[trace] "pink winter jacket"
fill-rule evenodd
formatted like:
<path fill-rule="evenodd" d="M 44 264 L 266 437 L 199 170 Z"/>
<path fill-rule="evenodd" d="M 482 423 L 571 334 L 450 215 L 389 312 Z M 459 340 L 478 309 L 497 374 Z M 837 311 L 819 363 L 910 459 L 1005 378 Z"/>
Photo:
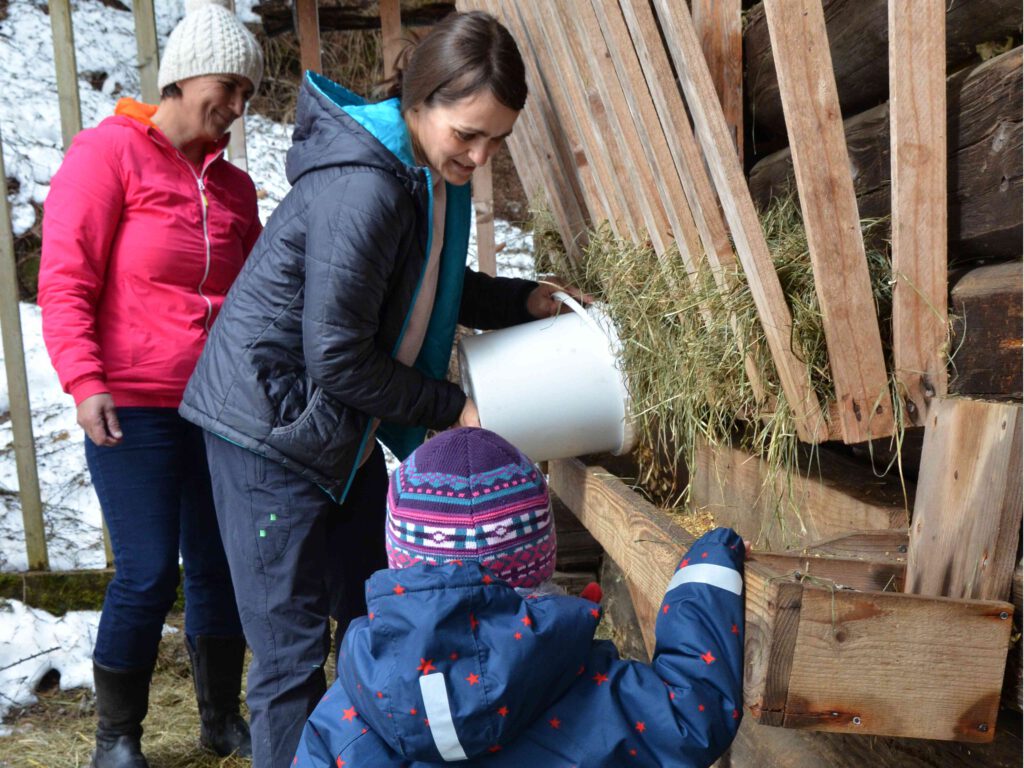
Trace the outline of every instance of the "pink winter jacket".
<path fill-rule="evenodd" d="M 222 158 L 226 137 L 207 154 L 201 170 L 194 167 L 148 119 L 157 108 L 122 98 L 113 117 L 77 135 L 53 181 L 44 206 L 43 241 L 38 300 L 42 310 L 45 343 L 64 390 L 72 395 L 76 404 L 95 393 L 111 393 L 116 406 L 176 407 L 226 294 L 261 231 L 254 185 L 248 175 Z"/>

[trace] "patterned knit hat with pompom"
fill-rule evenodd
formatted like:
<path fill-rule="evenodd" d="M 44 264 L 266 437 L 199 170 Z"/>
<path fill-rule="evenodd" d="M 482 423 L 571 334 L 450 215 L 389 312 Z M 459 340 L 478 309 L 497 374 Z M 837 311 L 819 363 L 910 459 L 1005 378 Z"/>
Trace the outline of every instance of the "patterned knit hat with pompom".
<path fill-rule="evenodd" d="M 445 431 L 418 448 L 391 476 L 387 504 L 387 551 L 390 568 L 398 569 L 424 562 L 437 565 L 452 561 L 475 560 L 513 587 L 535 588 L 552 576 L 555 564 L 556 534 L 545 477 L 527 457 L 497 434 L 480 428 L 461 428 Z"/>
<path fill-rule="evenodd" d="M 167 85 L 197 76 L 223 74 L 238 75 L 249 79 L 255 90 L 260 85 L 263 68 L 263 54 L 255 38 L 228 7 L 228 0 L 185 0 L 186 14 L 170 34 L 159 68 L 158 86 L 161 90 Z"/>

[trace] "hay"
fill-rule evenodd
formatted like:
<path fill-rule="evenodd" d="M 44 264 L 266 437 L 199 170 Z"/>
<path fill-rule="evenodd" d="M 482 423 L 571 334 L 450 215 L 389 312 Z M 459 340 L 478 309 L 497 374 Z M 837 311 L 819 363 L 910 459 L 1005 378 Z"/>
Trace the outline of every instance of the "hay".
<path fill-rule="evenodd" d="M 687 506 L 689 486 L 677 487 L 678 465 L 694 466 L 695 451 L 702 442 L 715 446 L 735 445 L 762 456 L 771 469 L 769 481 L 798 470 L 809 472 L 806 459 L 802 468 L 795 425 L 771 357 L 752 296 L 739 264 L 719 276 L 704 259 L 690 275 L 677 252 L 658 257 L 648 243 L 640 245 L 616 238 L 606 226 L 591 234 L 579 283 L 608 306 L 623 341 L 623 360 L 639 428 L 640 479 L 655 502 L 668 507 Z M 792 348 L 806 366 L 808 379 L 823 404 L 835 397 L 806 238 L 797 201 L 790 197 L 776 201 L 761 219 L 782 288 L 793 315 Z M 891 344 L 885 333 L 890 326 L 892 282 L 888 245 L 880 235 L 888 223 L 881 219 L 863 222 L 871 282 L 887 357 Z M 747 360 L 765 389 L 759 399 L 744 368 Z M 903 430 L 899 406 L 896 402 L 898 435 Z"/>

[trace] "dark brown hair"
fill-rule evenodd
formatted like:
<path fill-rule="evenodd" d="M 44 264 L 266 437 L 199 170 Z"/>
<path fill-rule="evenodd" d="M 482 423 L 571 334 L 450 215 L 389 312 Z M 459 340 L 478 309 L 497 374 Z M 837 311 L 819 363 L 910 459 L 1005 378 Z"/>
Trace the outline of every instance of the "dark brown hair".
<path fill-rule="evenodd" d="M 396 64 L 396 74 L 388 85 L 387 96 L 400 96 L 402 114 L 421 105 L 451 104 L 486 88 L 506 107 L 518 111 L 523 108 L 527 95 L 524 63 L 517 45 L 508 30 L 491 15 L 478 11 L 462 13 L 453 13 L 443 19 L 419 42 L 405 47 Z"/>

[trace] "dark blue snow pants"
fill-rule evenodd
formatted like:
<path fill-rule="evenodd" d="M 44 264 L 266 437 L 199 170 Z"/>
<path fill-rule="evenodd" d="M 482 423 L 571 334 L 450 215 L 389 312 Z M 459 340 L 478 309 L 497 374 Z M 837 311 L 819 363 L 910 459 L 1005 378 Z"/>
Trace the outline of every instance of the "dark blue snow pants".
<path fill-rule="evenodd" d="M 252 734 L 253 768 L 285 768 L 291 764 L 305 721 L 327 688 L 323 665 L 330 651 L 329 617 L 336 619 L 342 635 L 352 619 L 365 614 L 364 581 L 375 571 L 387 567 L 384 539 L 388 474 L 380 445 L 356 474 L 344 504 L 338 505 L 320 487 L 274 462 L 206 432 L 206 443 L 218 517 L 245 636 L 254 654 L 248 673 L 247 697 Z"/>

